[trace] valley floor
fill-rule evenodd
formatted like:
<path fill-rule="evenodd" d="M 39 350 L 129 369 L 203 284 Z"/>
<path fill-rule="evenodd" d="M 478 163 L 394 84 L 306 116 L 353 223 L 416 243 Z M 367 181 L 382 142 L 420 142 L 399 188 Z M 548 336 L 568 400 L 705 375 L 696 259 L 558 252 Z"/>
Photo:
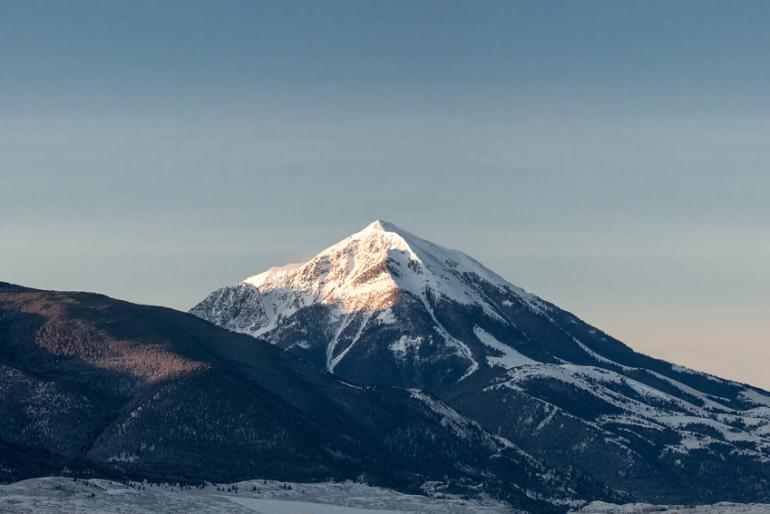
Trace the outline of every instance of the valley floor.
<path fill-rule="evenodd" d="M 447 495 L 429 497 L 399 493 L 394 491 L 351 482 L 306 484 L 256 480 L 223 485 L 210 485 L 200 488 L 158 484 L 124 483 L 99 479 L 77 480 L 61 477 L 48 477 L 27 480 L 0 486 L 0 513 L 71 514 L 119 514 L 188 513 L 212 514 L 225 512 L 236 514 L 493 514 L 513 513 L 510 509 L 493 501 L 467 500 Z M 573 513 L 582 514 L 770 514 L 770 505 L 724 503 L 686 507 L 642 504 L 615 505 L 594 501 Z"/>
<path fill-rule="evenodd" d="M 602 502 L 592 502 L 592 503 L 575 512 L 582 514 L 701 514 L 770 514 L 770 504 L 751 504 L 719 503 L 711 505 L 683 506 L 673 506 L 642 504 L 615 505 Z"/>
<path fill-rule="evenodd" d="M 453 497 L 428 497 L 404 494 L 389 490 L 350 482 L 303 484 L 256 480 L 226 485 L 209 485 L 203 488 L 182 488 L 177 486 L 133 483 L 129 485 L 102 479 L 76 480 L 60 477 L 51 477 L 26 480 L 7 485 L 0 485 L 0 513 L 71 514 L 114 514 L 184 513 L 283 514 L 404 514 L 410 513 L 443 514 L 494 514 L 511 513 L 510 509 L 491 501 L 471 501 Z"/>

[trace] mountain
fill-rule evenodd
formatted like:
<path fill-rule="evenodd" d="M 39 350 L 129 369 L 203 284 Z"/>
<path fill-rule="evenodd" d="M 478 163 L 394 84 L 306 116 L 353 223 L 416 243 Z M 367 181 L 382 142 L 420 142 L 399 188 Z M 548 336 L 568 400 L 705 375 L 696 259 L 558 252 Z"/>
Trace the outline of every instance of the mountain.
<path fill-rule="evenodd" d="M 250 337 L 229 332 L 191 315 L 165 308 L 137 305 L 90 293 L 43 291 L 0 283 L 0 432 L 0 480 L 61 474 L 220 482 L 259 478 L 296 481 L 358 479 L 407 491 L 444 490 L 473 495 L 484 493 L 534 512 L 553 512 L 564 506 L 595 497 L 618 497 L 594 482 L 571 472 L 559 473 L 526 454 L 502 436 L 487 431 L 426 392 L 381 386 L 363 387 L 343 381 L 288 352 Z"/>
<path fill-rule="evenodd" d="M 465 254 L 433 244 L 389 223 L 376 221 L 303 263 L 275 268 L 214 292 L 192 309 L 192 313 L 232 331 L 263 338 L 350 382 L 422 389 L 435 395 L 463 414 L 554 467 L 572 467 L 643 501 L 662 503 L 708 503 L 718 501 L 770 501 L 770 393 L 645 356 L 566 311 L 510 283 Z"/>

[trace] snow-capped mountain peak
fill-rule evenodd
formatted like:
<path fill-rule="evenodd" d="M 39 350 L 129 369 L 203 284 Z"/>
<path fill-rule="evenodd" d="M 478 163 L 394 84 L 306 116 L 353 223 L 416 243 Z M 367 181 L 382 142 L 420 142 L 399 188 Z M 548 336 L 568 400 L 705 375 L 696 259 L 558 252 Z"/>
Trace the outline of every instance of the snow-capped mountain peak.
<path fill-rule="evenodd" d="M 444 297 L 465 304 L 476 303 L 492 315 L 496 315 L 495 310 L 469 284 L 469 278 L 476 276 L 497 287 L 509 290 L 531 300 L 537 300 L 534 296 L 509 283 L 464 253 L 439 246 L 385 221 L 376 220 L 360 231 L 327 248 L 305 263 L 276 267 L 242 281 L 265 292 L 275 290 L 286 292 L 287 286 L 295 293 L 284 308 L 300 307 L 318 302 L 337 305 L 344 310 L 379 310 L 392 306 L 399 292 L 407 292 L 420 298 L 431 295 Z"/>
<path fill-rule="evenodd" d="M 452 335 L 436 313 L 436 305 L 449 303 L 482 313 L 487 317 L 506 324 L 505 309 L 515 302 L 534 310 L 547 309 L 545 302 L 508 282 L 464 253 L 437 245 L 385 221 L 376 220 L 361 230 L 328 247 L 306 262 L 275 267 L 246 279 L 232 288 L 221 289 L 193 309 L 194 313 L 230 329 L 273 340 L 284 336 L 298 313 L 323 311 L 323 332 L 315 335 L 323 341 L 316 341 L 304 330 L 293 337 L 291 344 L 306 349 L 320 345 L 325 347 L 324 357 L 327 369 L 332 372 L 348 354 L 363 333 L 374 326 L 401 325 L 398 334 L 388 346 L 390 354 L 407 361 L 424 342 L 434 346 L 433 353 L 442 353 L 464 369 L 456 378 L 463 378 L 478 370 L 480 365 L 471 348 L 462 339 Z M 431 325 L 430 333 L 425 334 L 423 328 L 414 326 L 417 322 Z"/>

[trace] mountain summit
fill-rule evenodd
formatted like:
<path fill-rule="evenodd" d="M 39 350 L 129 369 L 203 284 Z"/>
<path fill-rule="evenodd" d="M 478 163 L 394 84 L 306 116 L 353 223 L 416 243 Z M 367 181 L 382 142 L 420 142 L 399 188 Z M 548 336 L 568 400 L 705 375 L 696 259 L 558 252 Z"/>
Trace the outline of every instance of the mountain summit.
<path fill-rule="evenodd" d="M 444 248 L 416 236 L 388 222 L 376 220 L 365 228 L 319 253 L 308 262 L 275 268 L 246 279 L 244 283 L 268 292 L 288 285 L 297 293 L 296 298 L 279 313 L 285 316 L 290 313 L 292 308 L 300 308 L 315 303 L 338 306 L 342 314 L 363 310 L 380 311 L 393 307 L 402 293 L 407 293 L 427 304 L 429 296 L 446 298 L 466 305 L 475 304 L 494 314 L 495 308 L 484 298 L 483 293 L 474 289 L 468 278 L 475 275 L 490 283 L 529 299 L 535 298 L 509 283 L 470 257 L 458 251 Z M 280 320 L 273 315 L 277 311 L 269 310 L 267 324 L 256 330 L 255 335 L 273 329 Z"/>
<path fill-rule="evenodd" d="M 231 330 L 265 338 L 284 347 L 290 347 L 324 366 L 331 372 L 360 367 L 361 363 L 373 359 L 381 366 L 383 357 L 393 364 L 382 370 L 382 382 L 421 387 L 427 385 L 421 379 L 411 380 L 414 359 L 419 359 L 423 366 L 434 368 L 440 382 L 452 383 L 467 377 L 486 365 L 527 359 L 494 341 L 492 336 L 479 331 L 481 344 L 456 335 L 440 311 L 443 306 L 454 305 L 472 314 L 478 314 L 500 323 L 506 323 L 506 312 L 513 303 L 535 310 L 547 308 L 542 300 L 511 284 L 464 253 L 439 246 L 385 221 L 377 220 L 358 232 L 327 248 L 305 263 L 277 267 L 249 278 L 233 287 L 221 289 L 195 307 L 193 313 Z M 484 345 L 501 354 L 485 361 Z M 370 337 L 375 333 L 387 334 L 376 342 Z M 309 323 L 297 324 L 296 316 L 307 318 Z"/>
<path fill-rule="evenodd" d="M 645 356 L 566 311 L 510 283 L 465 254 L 433 244 L 387 222 L 378 221 L 326 249 L 305 263 L 270 270 L 212 293 L 191 311 L 196 315 L 233 331 L 259 336 L 347 380 L 363 384 L 417 388 L 433 393 L 462 413 L 556 468 L 577 468 L 616 489 L 626 491 L 647 502 L 701 503 L 726 500 L 743 501 L 770 501 L 770 393 Z"/>

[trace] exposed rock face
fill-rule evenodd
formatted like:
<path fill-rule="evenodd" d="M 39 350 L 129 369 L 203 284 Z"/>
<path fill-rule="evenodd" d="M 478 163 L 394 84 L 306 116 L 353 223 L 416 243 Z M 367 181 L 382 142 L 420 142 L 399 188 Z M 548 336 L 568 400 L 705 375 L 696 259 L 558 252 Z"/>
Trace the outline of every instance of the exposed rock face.
<path fill-rule="evenodd" d="M 553 466 L 576 468 L 648 502 L 770 501 L 770 393 L 647 357 L 558 307 L 510 283 L 461 252 L 440 247 L 388 223 L 378 221 L 325 250 L 306 263 L 276 268 L 216 291 L 195 307 L 192 313 L 228 329 L 263 338 L 353 382 L 419 388 L 435 394 L 494 433 L 500 434 Z"/>

